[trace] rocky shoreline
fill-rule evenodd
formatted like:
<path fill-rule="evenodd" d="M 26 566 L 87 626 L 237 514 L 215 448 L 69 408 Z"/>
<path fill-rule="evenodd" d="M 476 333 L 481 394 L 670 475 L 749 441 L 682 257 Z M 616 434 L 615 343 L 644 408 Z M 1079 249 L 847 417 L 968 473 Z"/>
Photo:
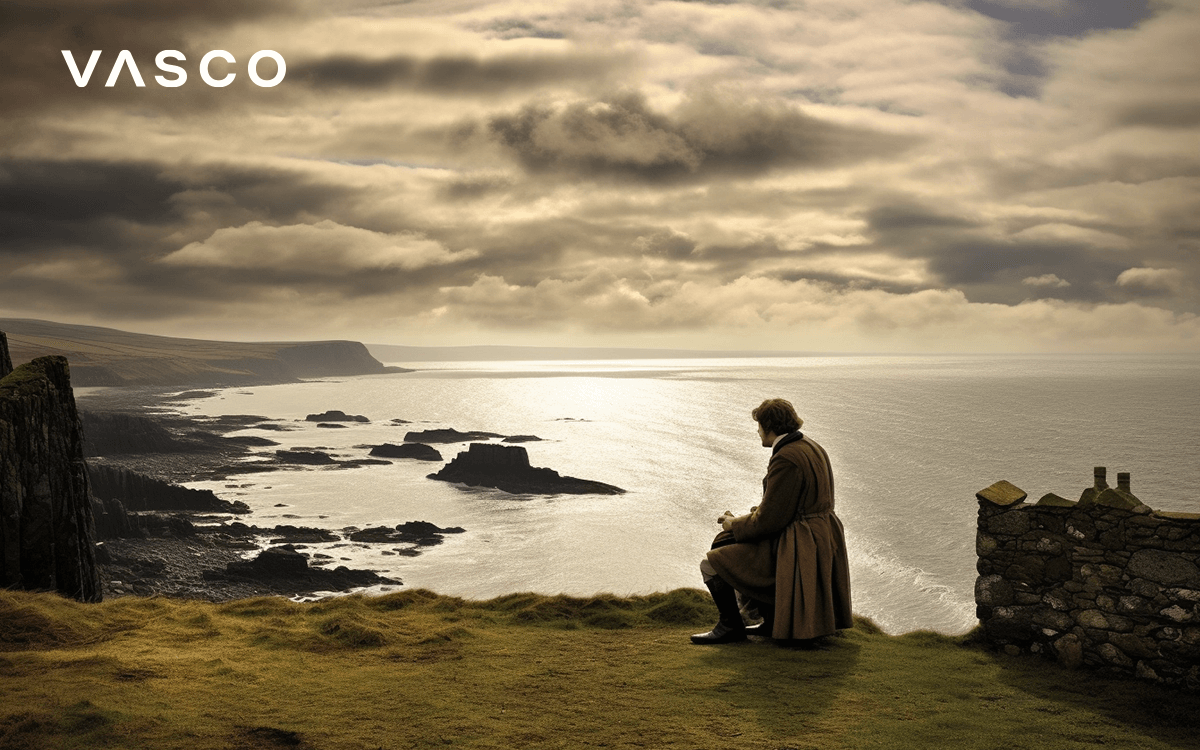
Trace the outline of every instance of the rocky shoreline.
<path fill-rule="evenodd" d="M 214 493 L 178 487 L 180 482 L 225 480 L 235 489 L 238 475 L 312 467 L 321 471 L 388 464 L 395 460 L 444 461 L 434 444 L 471 443 L 431 478 L 473 487 L 491 487 L 516 494 L 617 494 L 624 491 L 611 485 L 559 475 L 550 469 L 530 467 L 526 448 L 510 444 L 540 441 L 534 434 L 513 436 L 445 428 L 406 432 L 402 444 L 360 445 L 362 457 L 329 454 L 325 448 L 272 449 L 281 444 L 268 437 L 229 434 L 249 428 L 279 432 L 315 427 L 346 428 L 370 419 L 336 410 L 308 415 L 301 424 L 257 415 L 187 416 L 178 407 L 189 399 L 213 396 L 213 391 L 167 391 L 151 388 L 117 388 L 81 394 L 80 404 L 99 543 L 97 560 L 105 597 L 162 595 L 220 601 L 263 594 L 302 597 L 366 587 L 385 589 L 404 584 L 377 571 L 348 569 L 335 550 L 349 546 L 372 549 L 385 556 L 415 556 L 463 528 L 441 528 L 424 521 L 410 521 L 394 527 L 347 528 L 336 530 L 281 525 L 270 528 L 249 527 L 235 518 L 251 509 L 242 502 L 219 499 Z M 399 428 L 410 423 L 397 417 L 388 423 Z M 473 442 L 497 439 L 510 445 Z"/>
<path fill-rule="evenodd" d="M 104 598 L 158 595 L 216 601 L 266 595 L 306 598 L 374 586 L 383 592 L 404 583 L 371 570 L 353 570 L 344 565 L 352 559 L 335 554 L 342 547 L 377 548 L 382 555 L 412 556 L 442 541 L 444 534 L 463 532 L 461 528 L 444 529 L 420 520 L 394 527 L 327 529 L 286 525 L 262 528 L 237 521 L 237 515 L 251 510 L 243 502 L 220 500 L 210 491 L 189 490 L 174 483 L 201 480 L 226 480 L 248 471 L 261 472 L 308 466 L 343 468 L 391 462 L 375 458 L 339 461 L 318 450 L 275 451 L 272 457 L 249 464 L 244 461 L 254 450 L 278 444 L 266 438 L 226 435 L 247 427 L 283 431 L 297 428 L 287 422 L 254 415 L 191 418 L 174 410 L 184 400 L 211 396 L 211 391 L 175 392 L 152 388 L 120 388 L 85 394 L 80 399 L 97 535 L 97 561 Z M 329 412 L 321 418 L 337 419 L 341 413 Z"/>

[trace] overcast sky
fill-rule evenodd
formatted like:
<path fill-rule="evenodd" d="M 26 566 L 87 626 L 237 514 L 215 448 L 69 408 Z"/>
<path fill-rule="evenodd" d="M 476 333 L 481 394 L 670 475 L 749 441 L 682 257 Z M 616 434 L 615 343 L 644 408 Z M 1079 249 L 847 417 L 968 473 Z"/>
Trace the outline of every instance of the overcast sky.
<path fill-rule="evenodd" d="M 615 345 L 690 348 L 873 351 L 1200 351 L 1200 3 L 1195 0 L 765 0 L 761 2 L 298 2 L 41 0 L 0 6 L 0 313 L 174 335 L 245 339 L 345 338 L 395 344 Z M 251 54 L 274 49 L 286 60 L 286 75 L 276 87 L 258 87 L 246 72 Z M 161 87 L 154 57 L 164 49 L 184 53 L 185 85 Z M 200 58 L 219 48 L 237 60 L 212 64 L 213 76 L 237 75 L 224 89 L 201 81 Z M 146 87 L 123 67 L 113 88 L 104 86 L 122 49 L 130 50 Z M 84 70 L 92 50 L 103 50 L 86 87 L 77 87 L 63 50 Z M 256 72 L 270 79 L 276 64 L 265 59 Z"/>

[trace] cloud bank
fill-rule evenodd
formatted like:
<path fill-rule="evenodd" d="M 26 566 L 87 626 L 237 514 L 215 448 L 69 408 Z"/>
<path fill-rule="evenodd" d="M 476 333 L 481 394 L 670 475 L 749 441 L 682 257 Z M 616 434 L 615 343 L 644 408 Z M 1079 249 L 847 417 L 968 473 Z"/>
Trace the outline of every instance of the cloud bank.
<path fill-rule="evenodd" d="M 821 2 L 307 3 L 52 2 L 4 7 L 0 33 L 0 313 L 210 337 L 348 337 L 386 343 L 513 343 L 868 351 L 1197 351 L 1200 347 L 1200 72 L 1189 49 L 1200 30 L 1200 11 L 1191 3 L 843 0 Z M 273 89 L 254 87 L 243 67 L 262 48 L 287 59 L 287 77 Z M 189 81 L 176 89 L 152 84 L 155 54 L 165 48 L 184 52 Z M 227 89 L 208 87 L 195 72 L 201 55 L 227 49 L 239 62 L 213 72 L 240 74 Z M 89 86 L 76 87 L 60 51 L 103 52 Z M 126 73 L 111 89 L 102 84 L 121 49 L 129 49 L 148 85 L 138 89 Z"/>

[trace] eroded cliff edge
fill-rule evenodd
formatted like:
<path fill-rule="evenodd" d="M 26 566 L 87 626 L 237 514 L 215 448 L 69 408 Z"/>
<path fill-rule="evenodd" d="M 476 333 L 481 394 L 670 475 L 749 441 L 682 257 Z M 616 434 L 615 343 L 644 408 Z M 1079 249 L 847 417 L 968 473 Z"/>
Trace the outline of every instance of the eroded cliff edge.
<path fill-rule="evenodd" d="M 94 527 L 83 448 L 80 421 L 73 396 L 67 359 L 60 356 L 41 357 L 12 370 L 5 337 L 0 333 L 0 588 L 55 591 L 82 601 L 100 601 L 101 590 L 94 552 Z"/>

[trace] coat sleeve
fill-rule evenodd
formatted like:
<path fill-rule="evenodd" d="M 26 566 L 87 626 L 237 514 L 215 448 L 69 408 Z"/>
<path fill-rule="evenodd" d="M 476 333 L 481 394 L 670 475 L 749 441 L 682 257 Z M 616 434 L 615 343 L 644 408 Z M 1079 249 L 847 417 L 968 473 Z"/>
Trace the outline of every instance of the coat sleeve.
<path fill-rule="evenodd" d="M 802 487 L 802 475 L 798 466 L 787 458 L 777 457 L 769 463 L 762 502 L 750 514 L 735 518 L 731 523 L 731 531 L 738 542 L 748 542 L 779 535 L 794 520 Z"/>

